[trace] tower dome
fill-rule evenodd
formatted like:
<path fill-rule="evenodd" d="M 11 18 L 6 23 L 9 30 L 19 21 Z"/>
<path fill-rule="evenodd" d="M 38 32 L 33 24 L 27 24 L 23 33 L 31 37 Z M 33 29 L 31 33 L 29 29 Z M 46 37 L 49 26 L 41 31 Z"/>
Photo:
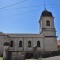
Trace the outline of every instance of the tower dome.
<path fill-rule="evenodd" d="M 53 17 L 52 13 L 47 10 L 44 10 L 41 15 L 42 16 L 48 16 Z"/>

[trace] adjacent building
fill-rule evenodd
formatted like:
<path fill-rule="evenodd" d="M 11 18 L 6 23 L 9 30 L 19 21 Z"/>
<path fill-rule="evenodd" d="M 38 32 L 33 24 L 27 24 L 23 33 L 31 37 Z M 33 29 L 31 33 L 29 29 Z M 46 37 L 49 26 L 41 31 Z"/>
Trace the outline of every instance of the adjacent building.
<path fill-rule="evenodd" d="M 60 40 L 57 40 L 57 43 L 58 51 L 60 51 Z"/>

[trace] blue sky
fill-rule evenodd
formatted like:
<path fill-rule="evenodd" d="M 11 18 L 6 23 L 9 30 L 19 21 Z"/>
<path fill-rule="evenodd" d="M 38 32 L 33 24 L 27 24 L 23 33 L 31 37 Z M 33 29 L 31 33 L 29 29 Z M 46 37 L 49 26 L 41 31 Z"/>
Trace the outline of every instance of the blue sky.
<path fill-rule="evenodd" d="M 41 13 L 44 9 L 44 4 L 45 2 L 46 9 L 52 12 L 53 16 L 55 17 L 54 21 L 56 30 L 56 34 L 58 37 L 59 40 L 60 38 L 60 0 L 56 1 L 58 0 L 28 0 L 22 3 L 17 4 L 6 8 L 3 8 L 4 7 L 9 6 L 9 5 L 17 3 L 22 1 L 24 0 L 0 0 L 0 31 L 4 32 L 5 33 L 39 33 L 40 30 L 39 23 L 38 23 Z M 3 9 L 1 9 L 2 7 Z"/>

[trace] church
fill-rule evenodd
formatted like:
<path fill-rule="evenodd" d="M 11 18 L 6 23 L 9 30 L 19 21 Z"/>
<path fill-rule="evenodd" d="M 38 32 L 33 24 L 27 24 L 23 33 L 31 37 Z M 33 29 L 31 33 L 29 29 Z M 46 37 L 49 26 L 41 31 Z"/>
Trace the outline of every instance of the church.
<path fill-rule="evenodd" d="M 19 56 L 19 58 L 21 54 L 32 53 L 34 51 L 35 53 L 35 51 L 44 53 L 45 52 L 51 52 L 59 50 L 57 48 L 57 40 L 56 31 L 54 23 L 54 18 L 53 14 L 49 11 L 45 9 L 45 10 L 42 11 L 39 21 L 40 29 L 40 33 L 38 34 L 9 34 L 11 33 L 6 34 L 2 32 L 0 32 L 0 55 L 3 54 L 4 44 L 5 42 L 9 42 L 9 51 L 13 53 L 12 54 L 11 53 L 12 57 L 16 57 Z"/>

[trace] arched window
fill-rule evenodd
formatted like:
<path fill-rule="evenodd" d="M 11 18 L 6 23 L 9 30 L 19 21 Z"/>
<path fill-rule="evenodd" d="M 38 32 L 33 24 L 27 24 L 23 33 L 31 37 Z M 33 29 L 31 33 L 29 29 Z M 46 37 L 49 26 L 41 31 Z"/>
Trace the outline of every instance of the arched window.
<path fill-rule="evenodd" d="M 10 42 L 10 47 L 13 47 L 13 41 Z"/>
<path fill-rule="evenodd" d="M 37 41 L 37 47 L 40 47 L 40 41 Z"/>
<path fill-rule="evenodd" d="M 19 41 L 19 47 L 22 47 L 22 41 Z"/>
<path fill-rule="evenodd" d="M 46 26 L 50 26 L 50 21 L 48 19 L 46 22 Z"/>
<path fill-rule="evenodd" d="M 31 47 L 31 41 L 28 41 L 28 47 Z"/>

